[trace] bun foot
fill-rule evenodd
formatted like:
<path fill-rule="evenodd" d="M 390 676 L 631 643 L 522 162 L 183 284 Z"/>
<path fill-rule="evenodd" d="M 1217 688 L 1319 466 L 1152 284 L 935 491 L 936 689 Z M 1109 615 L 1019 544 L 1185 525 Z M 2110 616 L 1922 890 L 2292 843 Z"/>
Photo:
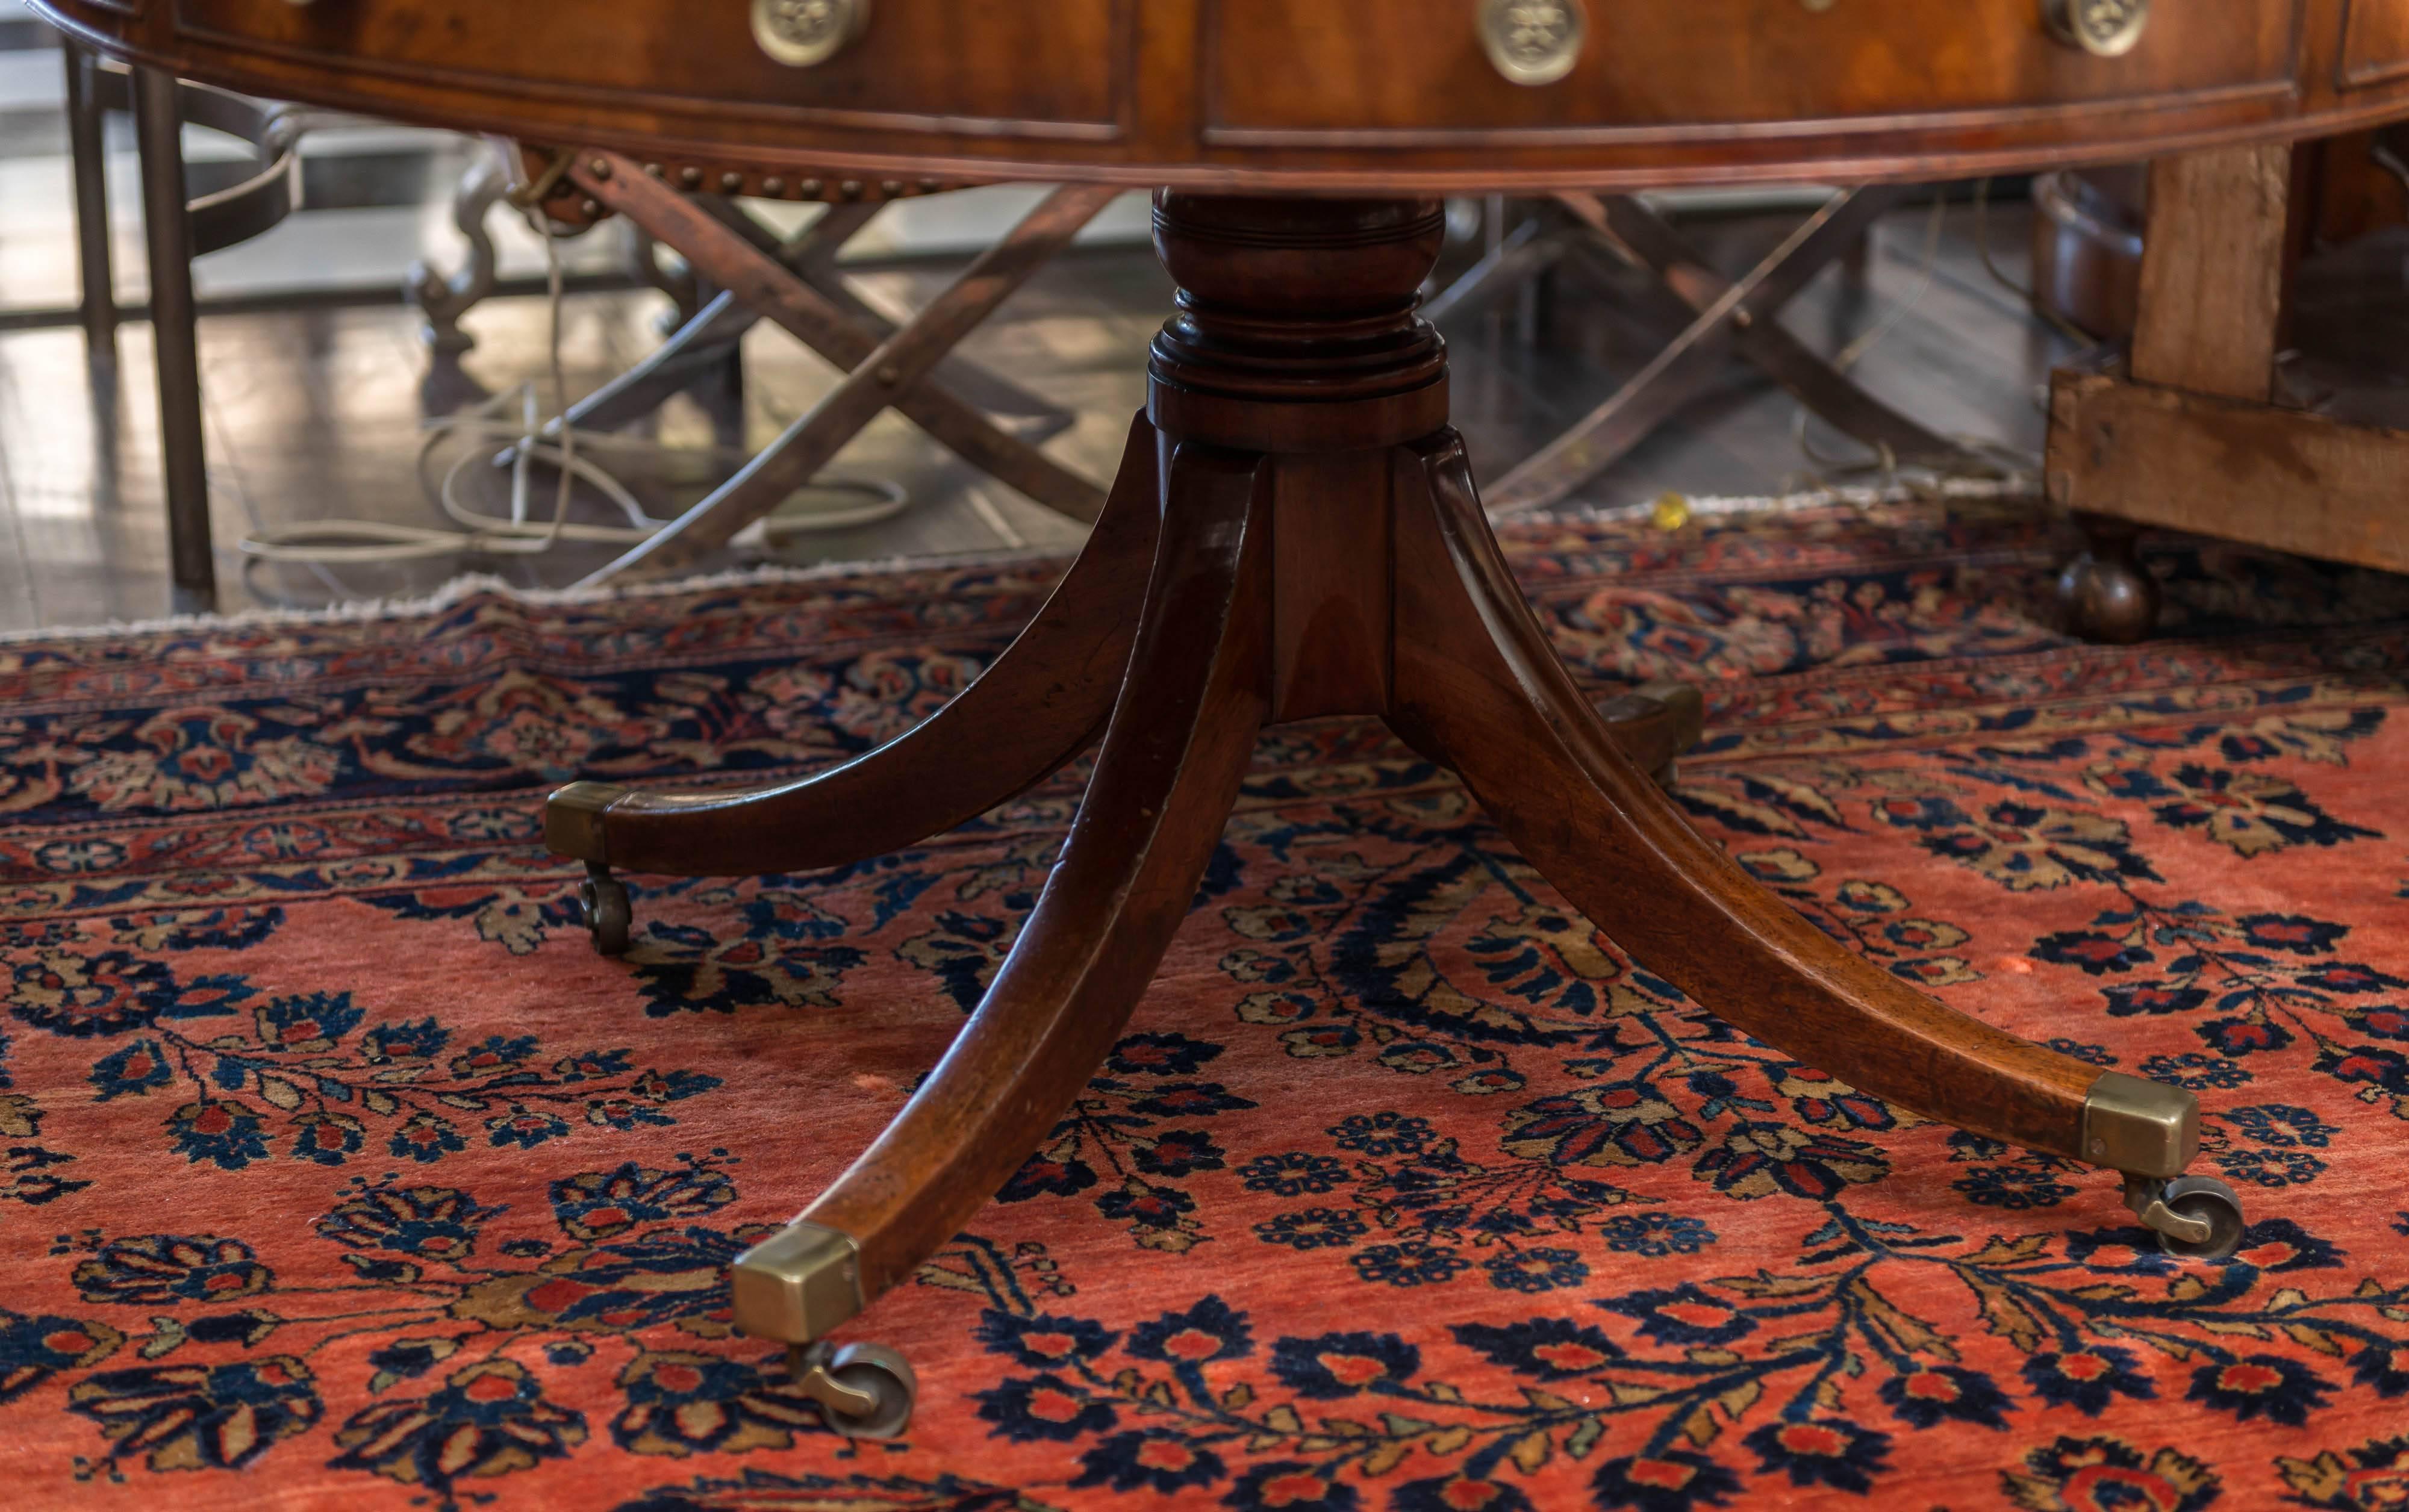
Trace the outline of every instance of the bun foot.
<path fill-rule="evenodd" d="M 2134 527 L 2084 523 L 2090 548 L 2065 568 L 2058 580 L 2058 600 L 2070 631 L 2086 640 L 2106 644 L 2133 644 L 2146 638 L 2157 627 L 2161 603 L 2158 583 L 2140 562 L 2134 547 L 2139 534 Z"/>

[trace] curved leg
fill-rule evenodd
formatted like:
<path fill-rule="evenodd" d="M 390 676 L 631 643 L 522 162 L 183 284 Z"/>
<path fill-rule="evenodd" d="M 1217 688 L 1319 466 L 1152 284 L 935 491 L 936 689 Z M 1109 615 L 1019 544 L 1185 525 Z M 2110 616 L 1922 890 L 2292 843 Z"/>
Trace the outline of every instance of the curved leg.
<path fill-rule="evenodd" d="M 1082 553 L 1038 616 L 988 670 L 951 703 L 907 734 L 850 762 L 800 781 L 753 790 L 679 796 L 596 783 L 578 783 L 553 794 L 546 809 L 546 842 L 553 852 L 598 866 L 679 875 L 744 875 L 844 865 L 905 846 L 964 823 L 1051 775 L 1094 739 L 1110 712 L 1138 619 L 1157 532 L 1156 433 L 1142 415 L 1133 425 L 1124 463 L 1106 510 Z"/>
<path fill-rule="evenodd" d="M 1451 756 L 1463 777 L 1511 839 L 1574 904 L 1608 928 L 1652 970 L 1738 1027 L 1815 1064 L 1854 1087 L 1977 1133 L 2157 1178 L 2176 1176 L 2198 1148 L 2198 1103 L 2188 1093 L 2099 1069 L 2041 1048 L 1947 1008 L 1848 951 L 1753 881 L 1721 848 L 1705 840 L 1615 745 L 1552 652 L 1496 549 L 1456 439 L 1448 434 L 1400 453 L 1396 621 L 1416 630 L 1397 641 L 1394 719 Z"/>
<path fill-rule="evenodd" d="M 914 1271 L 983 1206 L 1067 1107 L 1122 1029 L 1189 909 L 1233 802 L 1266 711 L 1269 619 L 1267 532 L 1249 527 L 1262 457 L 1184 445 L 1170 465 L 1161 548 L 1121 700 L 1060 860 L 996 981 L 941 1063 L 890 1127 L 792 1226 L 738 1259 L 733 1276 L 735 1323 L 746 1333 L 802 1346 L 821 1337 Z"/>

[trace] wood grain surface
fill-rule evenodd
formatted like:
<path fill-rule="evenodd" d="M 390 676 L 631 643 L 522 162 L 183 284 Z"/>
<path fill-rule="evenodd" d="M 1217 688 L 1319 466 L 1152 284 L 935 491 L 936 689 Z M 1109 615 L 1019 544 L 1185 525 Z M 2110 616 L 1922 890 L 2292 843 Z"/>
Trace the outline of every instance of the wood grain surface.
<path fill-rule="evenodd" d="M 2114 374 L 2069 372 L 2054 383 L 2048 479 L 2052 501 L 2084 513 L 2204 534 L 2314 556 L 2409 572 L 2409 432 L 2353 425 L 2309 412 L 2133 382 Z"/>
<path fill-rule="evenodd" d="M 2098 58 L 2051 37 L 2038 0 L 1962 0 L 1919 5 L 1750 0 L 1592 6 L 1592 37 L 1569 77 L 1537 89 L 1507 82 L 1485 60 L 1473 0 L 876 0 L 865 35 L 818 68 L 777 66 L 752 41 L 744 4 L 648 0 L 29 0 L 34 9 L 103 50 L 250 92 L 538 140 L 700 161 L 898 179 L 1088 180 L 1134 185 L 1416 193 L 1496 188 L 1621 188 L 1715 180 L 1940 178 L 2006 166 L 2125 160 L 2177 149 L 2330 132 L 2409 113 L 2409 0 L 2186 0 L 2160 4 L 2140 45 L 2122 58 Z"/>
<path fill-rule="evenodd" d="M 2293 153 L 2280 142 L 2159 159 L 2150 168 L 2149 229 L 2142 260 L 2131 367 L 2135 379 L 2238 398 L 2265 400 L 2271 392 L 2285 288 L 2287 205 Z"/>

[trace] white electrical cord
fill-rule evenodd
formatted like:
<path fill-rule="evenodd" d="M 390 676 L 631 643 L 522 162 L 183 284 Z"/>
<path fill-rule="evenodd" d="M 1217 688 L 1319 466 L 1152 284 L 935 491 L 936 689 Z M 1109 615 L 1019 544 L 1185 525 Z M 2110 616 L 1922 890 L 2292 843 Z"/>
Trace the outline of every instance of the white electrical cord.
<path fill-rule="evenodd" d="M 403 562 L 462 554 L 538 555 L 564 541 L 634 547 L 676 522 L 652 517 L 629 489 L 582 449 L 663 453 L 672 448 L 548 424 L 535 383 L 527 382 L 456 414 L 428 421 L 416 468 L 425 493 L 462 529 L 451 529 L 360 519 L 336 519 L 254 529 L 238 543 L 242 554 L 258 561 L 315 566 Z M 909 492 L 892 482 L 823 479 L 816 485 L 871 498 L 867 504 L 779 512 L 761 524 L 762 538 L 771 545 L 783 537 L 856 527 L 891 519 L 910 507 Z M 527 213 L 545 251 L 549 309 L 548 371 L 555 401 L 565 413 L 569 400 L 561 347 L 564 277 L 554 226 L 539 209 Z M 459 482 L 474 465 L 491 463 L 505 452 L 512 452 L 509 514 L 503 517 L 479 511 L 464 501 Z M 605 497 L 627 521 L 625 526 L 579 525 L 569 518 L 574 482 L 582 480 Z M 540 463 L 556 469 L 558 482 L 549 520 L 531 519 L 532 468 Z M 436 479 L 428 467 L 444 442 L 463 435 L 480 442 Z M 587 582 L 608 578 L 618 569 L 616 562 L 590 575 Z"/>

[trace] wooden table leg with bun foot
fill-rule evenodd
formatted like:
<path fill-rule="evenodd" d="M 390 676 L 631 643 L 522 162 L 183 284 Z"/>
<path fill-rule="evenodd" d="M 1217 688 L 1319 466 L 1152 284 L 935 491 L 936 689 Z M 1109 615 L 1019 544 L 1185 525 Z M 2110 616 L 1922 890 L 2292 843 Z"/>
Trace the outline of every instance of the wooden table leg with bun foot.
<path fill-rule="evenodd" d="M 2346 422 L 2279 402 L 2276 373 L 2286 324 L 2298 199 L 2292 148 L 2276 142 L 2161 158 L 2152 165 L 2136 327 L 2128 359 L 2075 364 L 2054 374 L 2045 479 L 2052 502 L 2075 515 L 2087 545 L 2059 578 L 2059 599 L 2070 629 L 2091 640 L 2120 644 L 2142 641 L 2157 626 L 2160 588 L 2135 554 L 2136 537 L 2150 527 L 2181 530 L 2390 571 L 2409 571 L 2409 519 L 2402 479 L 2409 476 L 2409 431 Z"/>
<path fill-rule="evenodd" d="M 1594 709 L 1560 663 L 1506 567 L 1448 415 L 1445 349 L 1414 305 L 1443 236 L 1435 202 L 1223 198 L 1169 192 L 1157 197 L 1157 247 L 1184 292 L 1153 353 L 1151 397 L 1099 534 L 1035 625 L 959 703 L 913 735 L 821 778 L 760 794 L 678 801 L 581 784 L 555 797 L 549 832 L 555 849 L 593 864 L 704 874 L 833 864 L 930 834 L 1027 785 L 1075 753 L 1110 707 L 1095 773 L 1056 870 L 995 982 L 947 1054 L 892 1125 L 794 1224 L 735 1262 L 737 1326 L 794 1346 L 801 1377 L 846 1433 L 898 1433 L 910 1413 L 910 1370 L 892 1353 L 820 1342 L 914 1271 L 977 1213 L 1055 1124 L 1120 1033 L 1190 905 L 1262 727 L 1324 715 L 1378 715 L 1416 748 L 1454 770 L 1531 861 L 1634 957 L 1738 1028 L 1904 1107 L 1977 1133 L 2124 1172 L 2133 1210 L 2181 1253 L 2228 1253 L 2242 1231 L 2238 1201 L 2222 1183 L 2182 1176 L 2199 1144 L 2194 1097 L 2044 1050 L 1947 1008 L 1834 943 L 1695 832 L 1652 775 L 1695 735 L 1695 698 L 1656 695 Z M 1011 735 L 1007 757 L 972 742 Z M 1151 555 L 1141 600 L 1134 564 Z"/>

